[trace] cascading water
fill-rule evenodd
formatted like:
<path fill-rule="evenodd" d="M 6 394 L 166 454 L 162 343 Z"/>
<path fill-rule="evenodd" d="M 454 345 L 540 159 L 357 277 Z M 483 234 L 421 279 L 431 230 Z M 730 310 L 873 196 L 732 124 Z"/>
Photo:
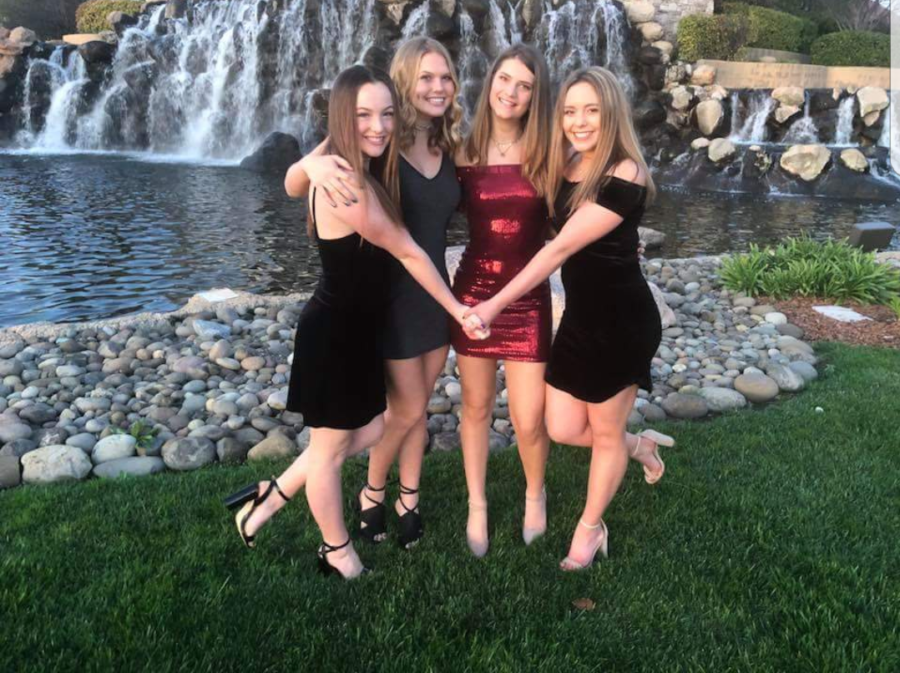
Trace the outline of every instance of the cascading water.
<path fill-rule="evenodd" d="M 426 34 L 427 21 L 430 11 L 430 7 L 428 2 L 424 2 L 411 13 L 405 25 L 401 34 L 401 39 L 405 40 L 414 37 L 421 36 Z"/>
<path fill-rule="evenodd" d="M 853 123 L 855 112 L 855 96 L 849 96 L 843 100 L 838 109 L 838 121 L 835 134 L 835 144 L 841 146 L 847 146 L 851 145 L 851 138 L 853 131 Z"/>
<path fill-rule="evenodd" d="M 784 138 L 782 142 L 786 144 L 815 144 L 820 143 L 818 129 L 810 114 L 810 97 L 807 92 L 804 108 L 804 114 L 801 119 L 793 123 Z"/>
<path fill-rule="evenodd" d="M 766 92 L 753 92 L 747 106 L 743 105 L 739 96 L 736 92 L 731 95 L 732 119 L 730 141 L 736 144 L 752 144 L 763 143 L 767 141 L 767 121 L 778 103 Z"/>

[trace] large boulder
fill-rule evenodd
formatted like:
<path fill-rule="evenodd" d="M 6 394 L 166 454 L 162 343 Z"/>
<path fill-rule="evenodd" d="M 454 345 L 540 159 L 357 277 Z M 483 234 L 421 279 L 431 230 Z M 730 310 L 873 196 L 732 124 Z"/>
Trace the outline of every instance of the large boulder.
<path fill-rule="evenodd" d="M 86 453 L 77 447 L 58 445 L 51 445 L 28 453 L 21 458 L 23 469 L 23 482 L 33 484 L 43 484 L 85 479 L 90 473 L 92 468 L 91 462 Z"/>
<path fill-rule="evenodd" d="M 773 379 L 766 375 L 761 373 L 750 373 L 737 376 L 734 382 L 734 388 L 752 402 L 757 403 L 767 402 L 774 398 L 778 395 L 779 389 L 778 385 Z"/>
<path fill-rule="evenodd" d="M 661 40 L 664 36 L 664 29 L 659 23 L 653 22 L 647 22 L 639 25 L 638 28 L 642 35 L 645 41 L 650 43 Z"/>
<path fill-rule="evenodd" d="M 92 460 L 96 464 L 127 458 L 134 456 L 136 452 L 136 438 L 128 434 L 113 434 L 102 439 L 93 446 L 92 453 Z"/>
<path fill-rule="evenodd" d="M 711 142 L 707 150 L 709 159 L 715 163 L 719 163 L 730 159 L 736 154 L 736 149 L 732 142 L 724 138 L 717 138 Z"/>
<path fill-rule="evenodd" d="M 144 476 L 161 472 L 165 470 L 165 462 L 159 457 L 126 457 L 96 465 L 93 470 L 94 475 L 101 478 L 116 478 L 124 476 Z"/>
<path fill-rule="evenodd" d="M 665 107 L 657 101 L 647 100 L 640 104 L 634 111 L 634 117 L 636 125 L 642 130 L 646 130 L 651 128 L 666 121 L 667 117 L 667 112 Z"/>
<path fill-rule="evenodd" d="M 623 4 L 629 21 L 633 24 L 638 24 L 650 22 L 655 18 L 656 13 L 656 9 L 653 3 L 646 0 L 626 0 Z"/>
<path fill-rule="evenodd" d="M 278 132 L 274 132 L 268 136 L 256 151 L 242 160 L 240 166 L 247 169 L 263 173 L 270 173 L 283 176 L 291 165 L 302 158 L 299 142 L 293 135 Z"/>
<path fill-rule="evenodd" d="M 672 101 L 671 105 L 673 109 L 680 111 L 685 111 L 689 109 L 695 97 L 692 91 L 685 86 L 679 86 L 671 91 Z"/>
<path fill-rule="evenodd" d="M 121 35 L 125 30 L 138 24 L 138 18 L 132 15 L 119 11 L 111 11 L 107 17 L 107 22 L 111 29 L 117 33 L 117 35 Z"/>
<path fill-rule="evenodd" d="M 780 163 L 783 170 L 790 174 L 798 177 L 807 182 L 811 182 L 820 176 L 831 160 L 831 151 L 823 145 L 797 145 L 791 147 L 781 156 Z"/>
<path fill-rule="evenodd" d="M 99 40 L 94 40 L 80 45 L 77 50 L 81 56 L 88 65 L 107 65 L 111 63 L 114 57 L 116 50 L 115 46 L 105 41 Z"/>
<path fill-rule="evenodd" d="M 724 118 L 724 109 L 721 102 L 713 99 L 701 102 L 695 109 L 697 124 L 698 129 L 706 136 L 712 135 L 718 130 Z"/>
<path fill-rule="evenodd" d="M 691 75 L 691 83 L 696 86 L 710 86 L 715 84 L 716 75 L 717 73 L 716 68 L 710 65 L 702 65 L 694 68 Z"/>
<path fill-rule="evenodd" d="M 781 105 L 775 110 L 774 118 L 778 124 L 783 125 L 797 117 L 802 111 L 801 106 Z"/>
<path fill-rule="evenodd" d="M 215 444 L 210 439 L 203 437 L 187 437 L 168 441 L 162 448 L 162 457 L 165 463 L 170 469 L 178 471 L 186 471 L 198 469 L 213 462 L 217 457 Z"/>
<path fill-rule="evenodd" d="M 886 91 L 882 88 L 869 86 L 861 88 L 856 94 L 859 104 L 860 109 L 859 113 L 861 117 L 865 117 L 874 112 L 879 112 L 887 108 L 889 104 L 889 99 Z"/>
<path fill-rule="evenodd" d="M 772 92 L 772 98 L 778 101 L 781 105 L 793 107 L 803 107 L 805 103 L 805 91 L 802 87 L 790 86 L 776 88 Z"/>
<path fill-rule="evenodd" d="M 25 27 L 17 27 L 10 32 L 8 39 L 12 42 L 25 46 L 30 46 L 37 41 L 37 36 L 35 32 Z"/>
<path fill-rule="evenodd" d="M 869 167 L 868 161 L 861 151 L 855 148 L 849 148 L 843 150 L 840 155 L 841 163 L 848 168 L 856 172 L 861 173 L 866 172 Z"/>

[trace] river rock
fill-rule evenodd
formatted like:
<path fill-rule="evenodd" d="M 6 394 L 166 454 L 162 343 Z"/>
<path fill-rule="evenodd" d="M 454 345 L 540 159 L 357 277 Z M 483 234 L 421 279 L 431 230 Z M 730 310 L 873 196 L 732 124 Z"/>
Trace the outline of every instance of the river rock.
<path fill-rule="evenodd" d="M 127 434 L 113 434 L 99 440 L 93 448 L 91 455 L 93 462 L 97 464 L 131 457 L 135 455 L 136 447 L 136 438 Z"/>
<path fill-rule="evenodd" d="M 86 453 L 79 448 L 60 445 L 51 445 L 28 453 L 21 459 L 23 470 L 23 482 L 31 484 L 43 484 L 85 479 L 89 474 L 92 468 L 91 462 Z"/>
<path fill-rule="evenodd" d="M 669 416 L 680 419 L 692 419 L 704 417 L 708 414 L 709 408 L 705 399 L 697 395 L 691 394 L 684 394 L 675 392 L 670 394 L 662 401 L 662 407 Z"/>
<path fill-rule="evenodd" d="M 650 22 L 655 18 L 656 13 L 656 9 L 653 3 L 647 0 L 625 0 L 623 4 L 628 20 L 633 24 L 638 24 Z"/>
<path fill-rule="evenodd" d="M 708 148 L 708 158 L 715 163 L 719 163 L 727 160 L 733 157 L 736 153 L 736 148 L 728 139 L 722 138 L 713 139 Z"/>
<path fill-rule="evenodd" d="M 788 149 L 781 157 L 780 162 L 781 168 L 791 175 L 795 175 L 808 182 L 812 181 L 819 177 L 831 159 L 831 151 L 823 145 L 795 145 Z"/>
<path fill-rule="evenodd" d="M 262 369 L 265 365 L 265 358 L 258 356 L 251 356 L 245 358 L 240 361 L 242 369 L 253 372 Z"/>
<path fill-rule="evenodd" d="M 724 118 L 724 110 L 721 102 L 714 100 L 707 100 L 698 104 L 695 109 L 696 120 L 698 129 L 705 135 L 709 136 L 716 132 Z"/>
<path fill-rule="evenodd" d="M 775 88 L 772 92 L 771 96 L 783 106 L 802 108 L 805 104 L 805 90 L 801 87 L 791 86 Z"/>
<path fill-rule="evenodd" d="M 677 323 L 677 317 L 673 310 L 668 305 L 665 297 L 662 292 L 655 283 L 649 282 L 648 286 L 655 301 L 660 317 L 663 329 L 669 328 Z"/>
<path fill-rule="evenodd" d="M 28 425 L 22 422 L 16 417 L 12 415 L 0 414 L 0 446 L 20 439 L 29 439 L 32 435 L 32 428 Z"/>
<path fill-rule="evenodd" d="M 125 476 L 137 477 L 146 476 L 164 471 L 166 467 L 163 459 L 156 457 L 126 457 L 105 462 L 94 467 L 93 472 L 96 477 L 103 478 L 119 478 Z"/>
<path fill-rule="evenodd" d="M 791 336 L 783 335 L 776 340 L 776 346 L 783 354 L 789 357 L 797 355 L 814 355 L 814 349 L 809 344 Z"/>
<path fill-rule="evenodd" d="M 452 404 L 450 400 L 440 395 L 433 395 L 430 400 L 427 407 L 427 412 L 430 414 L 442 414 L 450 412 L 452 408 Z"/>
<path fill-rule="evenodd" d="M 12 488 L 21 484 L 21 470 L 20 459 L 16 456 L 0 456 L 0 489 Z"/>
<path fill-rule="evenodd" d="M 639 25 L 638 28 L 642 35 L 644 40 L 651 43 L 662 39 L 665 35 L 663 27 L 658 23 L 651 21 Z"/>
<path fill-rule="evenodd" d="M 778 124 L 783 125 L 797 117 L 801 113 L 802 109 L 801 107 L 788 105 L 780 105 L 775 111 L 774 117 Z"/>
<path fill-rule="evenodd" d="M 3 360 L 0 360 L 0 380 L 8 376 L 13 376 L 20 377 L 24 370 L 24 367 L 21 362 L 16 360 L 7 359 Z"/>
<path fill-rule="evenodd" d="M 774 325 L 783 325 L 789 323 L 786 315 L 778 311 L 765 314 L 764 319 L 767 323 Z"/>
<path fill-rule="evenodd" d="M 196 334 L 204 341 L 210 341 L 216 339 L 225 339 L 231 335 L 231 327 L 216 322 L 204 320 L 194 320 L 192 326 Z"/>
<path fill-rule="evenodd" d="M 761 373 L 745 373 L 735 378 L 734 384 L 734 388 L 743 395 L 750 401 L 756 403 L 761 403 L 769 401 L 777 396 L 779 389 L 778 385 L 773 379 L 766 375 Z"/>
<path fill-rule="evenodd" d="M 218 458 L 221 463 L 243 463 L 247 457 L 249 446 L 244 442 L 236 438 L 230 437 L 226 437 L 219 440 L 216 445 L 216 450 Z"/>
<path fill-rule="evenodd" d="M 439 432 L 432 436 L 430 443 L 430 450 L 435 451 L 454 451 L 459 449 L 461 445 L 460 437 L 458 432 Z"/>
<path fill-rule="evenodd" d="M 261 460 L 269 460 L 293 457 L 300 454 L 296 442 L 278 431 L 272 434 L 249 450 L 247 457 L 250 461 Z"/>
<path fill-rule="evenodd" d="M 708 148 L 712 142 L 708 138 L 700 137 L 691 142 L 691 149 L 695 151 Z"/>
<path fill-rule="evenodd" d="M 195 470 L 213 462 L 216 457 L 216 447 L 213 441 L 204 437 L 190 437 L 171 440 L 162 446 L 162 457 L 167 467 L 173 470 L 182 471 Z"/>
<path fill-rule="evenodd" d="M 859 90 L 856 94 L 859 104 L 859 113 L 862 118 L 874 112 L 879 112 L 887 108 L 890 102 L 886 91 L 879 87 L 866 86 Z"/>
<path fill-rule="evenodd" d="M 840 156 L 841 163 L 848 168 L 859 173 L 864 173 L 869 169 L 869 165 L 868 161 L 861 151 L 855 148 L 849 148 L 841 151 Z"/>
<path fill-rule="evenodd" d="M 20 458 L 25 455 L 25 454 L 38 448 L 38 443 L 30 439 L 17 439 L 3 445 L 0 449 L 0 456 L 13 456 Z"/>
<path fill-rule="evenodd" d="M 717 387 L 704 387 L 699 391 L 699 395 L 705 400 L 710 410 L 716 412 L 724 412 L 741 409 L 747 406 L 747 400 L 744 395 L 737 391 L 725 388 Z"/>
<path fill-rule="evenodd" d="M 770 364 L 766 369 L 766 373 L 778 386 L 780 390 L 788 392 L 798 392 L 805 387 L 805 380 L 799 373 L 792 369 L 783 365 L 777 364 Z"/>
<path fill-rule="evenodd" d="M 19 410 L 18 414 L 20 419 L 29 423 L 39 426 L 57 419 L 58 413 L 54 408 L 42 402 L 39 402 Z"/>
<path fill-rule="evenodd" d="M 76 447 L 81 449 L 87 453 L 91 453 L 98 440 L 92 433 L 82 432 L 68 438 L 65 442 L 66 445 Z"/>
<path fill-rule="evenodd" d="M 691 75 L 691 83 L 696 86 L 710 86 L 715 84 L 716 75 L 717 73 L 716 68 L 710 65 L 701 65 L 694 68 Z"/>
<path fill-rule="evenodd" d="M 18 27 L 11 30 L 8 38 L 11 42 L 26 46 L 30 46 L 36 42 L 37 42 L 37 35 L 34 31 L 24 27 Z"/>
<path fill-rule="evenodd" d="M 788 366 L 789 368 L 801 376 L 806 383 L 816 380 L 818 377 L 818 372 L 814 366 L 804 361 L 793 361 Z"/>
<path fill-rule="evenodd" d="M 680 111 L 684 111 L 688 110 L 695 97 L 691 90 L 684 86 L 679 86 L 671 91 L 672 101 L 671 105 L 673 109 Z"/>
<path fill-rule="evenodd" d="M 269 396 L 266 401 L 269 407 L 275 410 L 282 411 L 286 409 L 288 394 L 287 389 L 274 392 Z"/>

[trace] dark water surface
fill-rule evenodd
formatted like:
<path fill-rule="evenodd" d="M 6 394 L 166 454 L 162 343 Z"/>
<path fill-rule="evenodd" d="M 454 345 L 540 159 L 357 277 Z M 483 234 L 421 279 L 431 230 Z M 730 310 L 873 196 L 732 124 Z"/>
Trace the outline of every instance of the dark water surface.
<path fill-rule="evenodd" d="M 146 310 L 172 310 L 196 293 L 218 286 L 271 294 L 313 289 L 319 269 L 318 257 L 305 235 L 305 205 L 286 198 L 280 179 L 261 176 L 230 166 L 183 164 L 118 155 L 77 155 L 49 156 L 0 154 L 0 327 L 37 321 L 76 321 L 102 318 Z M 855 222 L 883 220 L 900 225 L 900 206 L 816 199 L 776 198 L 663 190 L 644 223 L 669 235 L 665 248 L 651 256 L 679 257 L 746 249 L 750 242 L 767 243 L 805 231 L 818 238 L 846 235 Z M 467 238 L 462 222 L 450 232 L 450 244 L 463 244 Z"/>

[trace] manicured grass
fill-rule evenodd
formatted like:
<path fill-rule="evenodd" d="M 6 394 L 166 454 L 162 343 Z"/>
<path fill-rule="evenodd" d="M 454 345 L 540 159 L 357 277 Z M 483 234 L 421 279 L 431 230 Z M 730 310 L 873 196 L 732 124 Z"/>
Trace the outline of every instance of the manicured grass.
<path fill-rule="evenodd" d="M 584 574 L 563 574 L 556 569 L 582 505 L 589 452 L 561 447 L 552 453 L 548 482 L 550 533 L 529 549 L 520 542 L 523 482 L 514 450 L 492 458 L 489 472 L 493 546 L 485 560 L 471 558 L 464 543 L 465 491 L 459 454 L 433 456 L 427 460 L 423 487 L 427 537 L 409 554 L 389 544 L 360 551 L 377 573 L 350 584 L 313 573 L 318 536 L 302 497 L 261 532 L 257 551 L 244 551 L 219 498 L 282 465 L 253 465 L 114 482 L 100 481 L 46 488 L 23 488 L 0 493 L 0 670 L 240 671 L 900 671 L 900 492 L 897 417 L 900 400 L 900 351 L 825 346 L 825 375 L 807 391 L 761 411 L 745 412 L 702 423 L 669 424 L 680 445 L 665 454 L 669 470 L 660 485 L 648 487 L 634 464 L 608 514 L 611 557 Z M 346 469 L 347 497 L 364 479 L 360 462 Z M 578 611 L 571 602 L 582 597 L 596 601 L 594 611 Z"/>

